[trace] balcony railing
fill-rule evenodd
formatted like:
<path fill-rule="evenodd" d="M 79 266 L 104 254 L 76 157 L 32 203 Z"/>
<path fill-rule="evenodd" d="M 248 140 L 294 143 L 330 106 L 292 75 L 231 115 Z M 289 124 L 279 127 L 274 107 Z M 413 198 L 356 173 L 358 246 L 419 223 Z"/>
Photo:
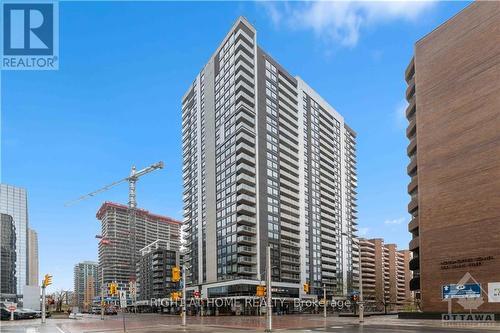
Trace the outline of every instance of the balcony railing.
<path fill-rule="evenodd" d="M 243 235 L 255 235 L 256 233 L 256 228 L 244 225 L 241 225 L 237 227 L 237 233 Z"/>
<path fill-rule="evenodd" d="M 420 266 L 420 258 L 418 257 L 413 257 L 409 262 L 409 269 L 413 271 L 418 270 L 419 270 Z"/>
<path fill-rule="evenodd" d="M 421 290 L 420 289 L 420 276 L 418 276 L 411 279 L 409 284 L 410 290 L 411 291 Z"/>
<path fill-rule="evenodd" d="M 409 250 L 412 251 L 418 248 L 419 248 L 419 237 L 417 236 L 415 237 L 410 241 L 409 246 Z"/>
<path fill-rule="evenodd" d="M 408 227 L 408 231 L 411 232 L 412 232 L 419 227 L 419 218 L 417 215 L 415 218 L 414 216 L 410 222 L 409 221 Z"/>

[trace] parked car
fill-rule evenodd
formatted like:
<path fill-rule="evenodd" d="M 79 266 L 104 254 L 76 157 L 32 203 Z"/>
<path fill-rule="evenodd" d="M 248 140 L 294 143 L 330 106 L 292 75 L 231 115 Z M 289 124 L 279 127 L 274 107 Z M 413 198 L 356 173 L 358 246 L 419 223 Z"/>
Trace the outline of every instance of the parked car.
<path fill-rule="evenodd" d="M 105 310 L 105 315 L 117 315 L 117 310 L 113 307 L 107 307 Z"/>
<path fill-rule="evenodd" d="M 10 320 L 10 310 L 9 312 L 6 308 L 2 307 L 0 311 L 1 311 L 1 320 Z"/>
<path fill-rule="evenodd" d="M 15 316 L 17 312 L 18 314 L 18 318 L 21 319 L 32 319 L 37 318 L 37 315 L 35 311 L 34 310 L 19 308 L 21 309 L 17 309 L 14 313 Z"/>
<path fill-rule="evenodd" d="M 69 319 L 81 319 L 83 318 L 83 314 L 81 313 L 75 313 L 73 312 L 69 314 Z"/>
<path fill-rule="evenodd" d="M 36 319 L 37 318 L 41 318 L 42 316 L 42 312 L 38 310 L 28 309 L 23 309 L 23 310 L 34 313 Z M 50 317 L 50 314 L 48 313 L 46 313 L 46 317 Z"/>
<path fill-rule="evenodd" d="M 93 306 L 91 310 L 90 309 L 90 314 L 101 314 L 101 308 L 97 306 Z"/>

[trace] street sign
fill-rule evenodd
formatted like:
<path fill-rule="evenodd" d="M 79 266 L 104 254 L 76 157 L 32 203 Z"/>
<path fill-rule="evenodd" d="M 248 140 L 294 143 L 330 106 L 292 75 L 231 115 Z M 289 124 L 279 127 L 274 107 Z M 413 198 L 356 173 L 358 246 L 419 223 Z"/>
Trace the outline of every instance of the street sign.
<path fill-rule="evenodd" d="M 479 283 L 469 283 L 465 284 L 454 284 L 444 285 L 442 288 L 442 299 L 448 299 L 473 298 L 477 298 L 481 296 L 481 287 Z"/>
<path fill-rule="evenodd" d="M 491 282 L 493 283 L 488 283 L 488 302 L 493 303 L 500 303 L 500 282 Z"/>
<path fill-rule="evenodd" d="M 122 308 L 126 308 L 127 306 L 127 302 L 126 291 L 124 290 L 120 290 L 119 293 L 120 303 L 120 307 Z"/>
<path fill-rule="evenodd" d="M 10 313 L 10 319 L 12 322 L 15 318 L 14 317 L 14 312 L 15 312 L 17 308 L 17 304 L 15 303 L 10 303 L 7 307 L 7 308 Z"/>

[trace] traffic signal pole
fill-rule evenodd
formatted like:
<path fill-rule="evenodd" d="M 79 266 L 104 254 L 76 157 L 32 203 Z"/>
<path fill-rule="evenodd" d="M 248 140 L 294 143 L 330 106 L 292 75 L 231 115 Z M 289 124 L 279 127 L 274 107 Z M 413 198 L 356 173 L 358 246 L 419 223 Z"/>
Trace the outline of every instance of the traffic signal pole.
<path fill-rule="evenodd" d="M 102 266 L 101 271 L 101 320 L 104 320 L 104 284 L 104 266 Z"/>
<path fill-rule="evenodd" d="M 41 322 L 43 325 L 46 321 L 46 287 L 52 284 L 52 276 L 48 274 L 45 274 L 44 277 L 42 284 L 42 311 Z"/>
<path fill-rule="evenodd" d="M 186 305 L 187 307 L 186 298 L 186 278 L 185 267 L 183 264 L 182 269 L 182 278 L 183 286 L 182 290 L 183 304 L 182 326 L 186 326 L 186 318 L 187 312 Z"/>
<path fill-rule="evenodd" d="M 323 306 L 324 312 L 323 314 L 324 318 L 327 318 L 327 308 L 326 291 L 326 284 L 324 284 L 323 287 L 323 302 L 324 302 Z"/>
<path fill-rule="evenodd" d="M 46 288 L 43 284 L 42 287 L 42 310 L 41 323 L 44 324 L 46 323 Z"/>

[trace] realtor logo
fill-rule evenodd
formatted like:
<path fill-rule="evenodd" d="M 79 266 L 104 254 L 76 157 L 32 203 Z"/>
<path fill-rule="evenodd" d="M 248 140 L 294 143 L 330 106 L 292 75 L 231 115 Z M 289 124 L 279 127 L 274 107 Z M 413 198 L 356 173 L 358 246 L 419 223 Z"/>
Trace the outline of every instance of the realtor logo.
<path fill-rule="evenodd" d="M 8 2 L 2 2 L 2 25 L 3 29 L 2 40 L 2 69 L 7 70 L 27 70 L 31 69 L 40 70 L 45 70 L 58 69 L 58 7 L 56 2 L 50 1 L 41 1 L 34 3 Z"/>

